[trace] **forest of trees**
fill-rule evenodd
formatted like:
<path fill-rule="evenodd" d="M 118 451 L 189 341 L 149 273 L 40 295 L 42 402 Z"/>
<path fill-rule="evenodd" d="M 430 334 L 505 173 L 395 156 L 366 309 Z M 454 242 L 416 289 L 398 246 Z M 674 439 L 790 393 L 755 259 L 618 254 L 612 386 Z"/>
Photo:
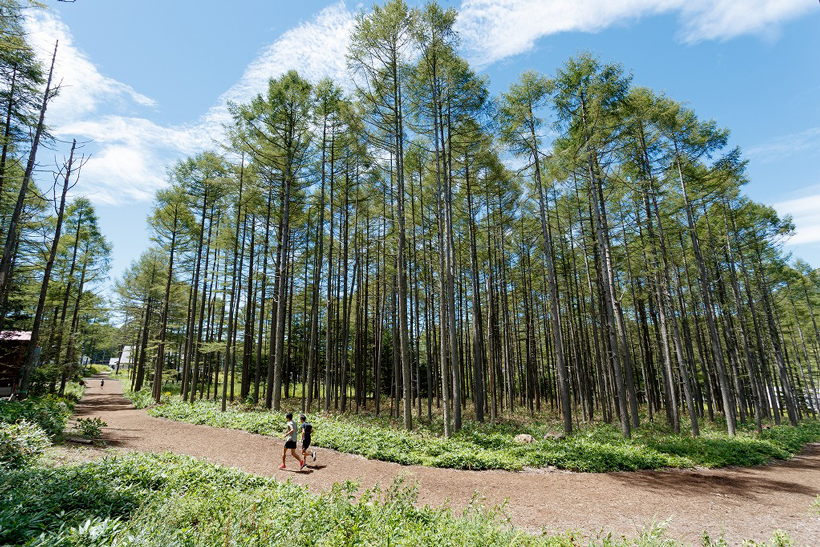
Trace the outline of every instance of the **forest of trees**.
<path fill-rule="evenodd" d="M 726 131 L 668 96 L 633 85 L 629 71 L 586 53 L 575 56 L 549 76 L 527 71 L 498 96 L 460 54 L 455 11 L 432 2 L 416 10 L 397 0 L 374 6 L 357 17 L 347 57 L 350 82 L 308 81 L 293 70 L 269 81 L 268 89 L 247 104 L 233 104 L 224 146 L 183 160 L 168 169 L 168 185 L 157 193 L 149 221 L 153 243 L 114 285 L 120 326 L 111 327 L 108 305 L 100 295 L 112 253 L 87 198 L 68 199 L 85 162 L 78 143 L 59 143 L 48 133 L 46 106 L 59 90 L 49 68 L 38 64 L 22 30 L 20 3 L 0 0 L 0 102 L 4 119 L 0 176 L 0 320 L 3 328 L 33 331 L 28 370 L 39 389 L 61 390 L 77 371 L 81 355 L 133 345 L 132 390 L 150 389 L 158 402 L 165 382 L 180 382 L 183 399 L 215 398 L 281 408 L 284 400 L 305 410 L 389 412 L 411 429 L 415 420 L 443 419 L 445 436 L 461 429 L 464 419 L 495 420 L 513 413 L 556 412 L 568 434 L 579 421 L 618 422 L 625 438 L 645 420 L 665 419 L 673 429 L 699 434 L 699 420 L 722 420 L 731 436 L 739 423 L 797 422 L 818 412 L 820 271 L 783 253 L 781 245 L 794 229 L 790 221 L 743 195 L 746 162 Z M 63 164 L 50 168 L 38 163 L 38 149 L 69 149 Z"/>
<path fill-rule="evenodd" d="M 723 420 L 730 435 L 740 422 L 797 421 L 818 411 L 820 272 L 784 254 L 780 246 L 794 228 L 789 221 L 743 195 L 746 160 L 729 143 L 729 133 L 668 96 L 632 85 L 630 73 L 591 54 L 577 55 L 549 76 L 527 71 L 498 98 L 459 53 L 455 11 L 431 2 L 419 10 L 393 0 L 358 15 L 347 56 L 352 92 L 329 80 L 311 83 L 292 71 L 270 80 L 268 89 L 247 104 L 233 104 L 226 148 L 189 157 L 169 170 L 168 187 L 158 192 L 150 222 L 154 243 L 117 283 L 128 336 L 137 350 L 132 389 L 152 388 L 159 401 L 162 378 L 179 380 L 184 399 L 214 398 L 255 403 L 279 410 L 284 398 L 295 398 L 303 410 L 391 412 L 411 429 L 414 419 L 443 417 L 446 436 L 461 427 L 465 414 L 481 422 L 514 412 L 559 411 L 567 434 L 576 422 L 600 419 L 619 423 L 624 436 L 659 413 L 676 430 L 689 427 L 698 436 L 700 419 Z"/>
<path fill-rule="evenodd" d="M 49 104 L 60 91 L 53 75 L 54 61 L 59 54 L 58 43 L 50 53 L 51 66 L 41 67 L 23 29 L 24 9 L 33 9 L 14 0 L 0 0 L 0 107 L 2 111 L 2 151 L 0 155 L 0 240 L 3 246 L 0 261 L 0 331 L 20 330 L 32 332 L 23 373 L 17 388 L 23 393 L 31 389 L 63 393 L 67 382 L 81 372 L 80 362 L 84 354 L 101 358 L 116 351 L 118 332 L 110 323 L 107 303 L 100 293 L 108 272 L 111 247 L 99 229 L 97 215 L 91 202 L 83 197 L 69 198 L 86 159 L 77 143 L 60 142 L 49 133 L 46 114 Z M 70 149 L 61 165 L 49 165 L 41 158 L 54 156 L 62 149 Z"/>

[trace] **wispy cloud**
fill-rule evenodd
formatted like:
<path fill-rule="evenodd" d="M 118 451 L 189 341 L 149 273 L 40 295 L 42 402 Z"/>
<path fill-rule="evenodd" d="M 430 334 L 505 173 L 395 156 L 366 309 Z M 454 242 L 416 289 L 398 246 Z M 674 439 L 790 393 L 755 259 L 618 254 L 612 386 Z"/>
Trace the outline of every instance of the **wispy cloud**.
<path fill-rule="evenodd" d="M 301 76 L 313 82 L 329 77 L 341 85 L 346 86 L 349 78 L 346 68 L 346 55 L 355 15 L 347 10 L 343 1 L 321 11 L 313 21 L 305 22 L 281 35 L 275 42 L 265 47 L 247 67 L 239 81 L 229 88 L 203 118 L 203 123 L 223 123 L 228 121 L 227 102 L 242 103 L 247 102 L 266 89 L 269 78 L 275 78 L 292 69 L 297 70 Z"/>
<path fill-rule="evenodd" d="M 56 40 L 59 40 L 54 81 L 61 84 L 59 94 L 49 105 L 49 123 L 57 126 L 98 112 L 104 108 L 109 110 L 114 109 L 121 112 L 132 112 L 138 108 L 152 108 L 156 105 L 154 100 L 138 92 L 128 85 L 101 74 L 85 53 L 76 47 L 73 37 L 68 27 L 52 13 L 44 10 L 30 10 L 25 21 L 25 29 L 35 50 L 46 68 L 50 63 Z"/>
<path fill-rule="evenodd" d="M 747 0 L 743 1 L 729 0 L 699 0 L 681 3 L 681 15 L 684 26 L 683 37 L 686 42 L 696 42 L 704 40 L 726 40 L 747 34 L 771 35 L 778 32 L 780 25 L 801 15 L 816 7 L 813 3 L 803 0 Z"/>
<path fill-rule="evenodd" d="M 55 70 L 57 81 L 63 81 L 61 93 L 49 106 L 49 122 L 56 137 L 90 142 L 85 149 L 93 154 L 84 168 L 78 190 L 96 202 L 115 205 L 151 201 L 157 189 L 165 185 L 167 168 L 181 158 L 215 146 L 223 138 L 223 125 L 230 121 L 227 102 L 246 102 L 267 88 L 267 81 L 293 68 L 313 82 L 329 76 L 342 84 L 346 78 L 345 55 L 354 17 L 341 2 L 323 10 L 313 19 L 287 31 L 274 42 L 262 49 L 246 69 L 241 79 L 215 100 L 214 105 L 198 119 L 184 125 L 167 126 L 152 121 L 155 101 L 123 83 L 101 74 L 88 56 L 76 46 L 69 28 L 50 12 L 34 11 L 26 21 L 26 29 L 42 62 L 49 63 L 55 40 L 59 39 L 58 60 Z"/>
<path fill-rule="evenodd" d="M 808 151 L 820 149 L 820 127 L 814 127 L 803 131 L 791 134 L 779 136 L 768 142 L 751 147 L 746 151 L 749 157 L 762 162 L 770 162 L 785 159 L 795 155 Z"/>
<path fill-rule="evenodd" d="M 794 236 L 788 240 L 788 245 L 792 246 L 815 243 L 820 243 L 820 217 L 817 213 L 820 209 L 820 194 L 811 194 L 795 199 L 780 202 L 773 205 L 778 214 L 783 216 L 788 215 L 792 216 L 796 228 Z"/>
<path fill-rule="evenodd" d="M 596 32 L 614 25 L 665 13 L 677 14 L 681 23 L 680 40 L 690 43 L 705 40 L 724 40 L 747 34 L 771 34 L 784 22 L 797 17 L 815 7 L 812 3 L 802 0 L 613 0 L 603 2 L 597 0 L 464 0 L 460 12 L 458 26 L 470 55 L 475 62 L 484 65 L 533 49 L 537 40 L 548 35 L 569 31 Z"/>

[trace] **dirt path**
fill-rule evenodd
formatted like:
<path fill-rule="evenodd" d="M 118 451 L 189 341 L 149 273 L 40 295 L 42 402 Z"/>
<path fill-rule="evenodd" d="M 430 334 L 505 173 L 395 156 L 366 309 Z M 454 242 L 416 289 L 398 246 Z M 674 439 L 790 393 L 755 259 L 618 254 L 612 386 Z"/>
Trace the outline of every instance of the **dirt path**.
<path fill-rule="evenodd" d="M 108 379 L 102 389 L 97 379 L 91 381 L 85 396 L 75 409 L 78 416 L 98 416 L 108 423 L 104 437 L 117 449 L 153 452 L 172 451 L 258 474 L 308 485 L 313 492 L 328 488 L 335 482 L 354 479 L 363 486 L 388 485 L 402 472 L 419 485 L 420 502 L 435 505 L 448 503 L 457 510 L 463 508 L 478 490 L 490 505 L 509 500 L 506 512 L 514 525 L 530 531 L 564 532 L 572 529 L 593 535 L 602 530 L 635 537 L 645 524 L 670 519 L 667 536 L 699 545 L 703 530 L 714 538 L 723 533 L 730 544 L 739 544 L 741 539 L 768 540 L 775 529 L 785 529 L 798 545 L 820 545 L 820 518 L 811 506 L 820 492 L 820 443 L 793 460 L 764 467 L 711 470 L 586 474 L 555 471 L 510 472 L 500 471 L 467 471 L 408 466 L 372 460 L 319 448 L 317 462 L 299 473 L 296 461 L 289 457 L 287 470 L 278 470 L 283 444 L 280 439 L 231 430 L 189 424 L 150 417 L 122 397 L 121 383 Z"/>

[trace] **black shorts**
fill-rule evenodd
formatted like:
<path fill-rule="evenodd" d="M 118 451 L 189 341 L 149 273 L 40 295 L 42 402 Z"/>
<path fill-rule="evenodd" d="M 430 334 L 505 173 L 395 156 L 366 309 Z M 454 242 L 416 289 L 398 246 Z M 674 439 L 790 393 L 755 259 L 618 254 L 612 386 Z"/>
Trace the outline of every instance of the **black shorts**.
<path fill-rule="evenodd" d="M 296 447 L 296 441 L 291 440 L 287 440 L 285 443 L 285 449 L 295 449 Z"/>
<path fill-rule="evenodd" d="M 310 437 L 306 437 L 303 439 L 302 446 L 302 450 L 307 450 L 309 447 L 311 443 L 311 439 Z"/>

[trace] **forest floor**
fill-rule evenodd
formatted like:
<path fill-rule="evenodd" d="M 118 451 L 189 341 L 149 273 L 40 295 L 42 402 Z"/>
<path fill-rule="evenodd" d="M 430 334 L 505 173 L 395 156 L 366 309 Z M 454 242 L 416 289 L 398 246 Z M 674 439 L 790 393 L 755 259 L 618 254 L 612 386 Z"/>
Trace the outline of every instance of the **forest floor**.
<path fill-rule="evenodd" d="M 547 469 L 517 471 L 470 471 L 411 466 L 371 460 L 326 449 L 317 449 L 317 460 L 298 472 L 298 462 L 288 455 L 287 469 L 279 470 L 284 442 L 280 439 L 238 431 L 177 422 L 148 416 L 123 397 L 121 383 L 109 379 L 101 389 L 98 377 L 88 382 L 86 393 L 75 409 L 76 417 L 99 417 L 108 424 L 103 433 L 109 449 L 96 449 L 88 456 L 116 451 L 171 452 L 193 456 L 210 462 L 305 485 L 312 491 L 328 489 L 335 483 L 351 480 L 363 487 L 389 487 L 397 476 L 404 476 L 406 483 L 418 485 L 419 503 L 436 506 L 447 504 L 459 513 L 478 494 L 485 505 L 493 506 L 507 502 L 503 512 L 514 526 L 536 533 L 578 531 L 593 538 L 603 531 L 634 538 L 650 523 L 668 521 L 666 536 L 699 545 L 704 532 L 714 539 L 722 535 L 732 546 L 744 539 L 767 541 L 777 528 L 788 532 L 796 545 L 815 545 L 820 537 L 820 519 L 812 506 L 820 492 L 820 444 L 811 445 L 801 454 L 791 460 L 758 467 L 709 470 L 676 470 L 605 473 L 576 473 Z"/>

